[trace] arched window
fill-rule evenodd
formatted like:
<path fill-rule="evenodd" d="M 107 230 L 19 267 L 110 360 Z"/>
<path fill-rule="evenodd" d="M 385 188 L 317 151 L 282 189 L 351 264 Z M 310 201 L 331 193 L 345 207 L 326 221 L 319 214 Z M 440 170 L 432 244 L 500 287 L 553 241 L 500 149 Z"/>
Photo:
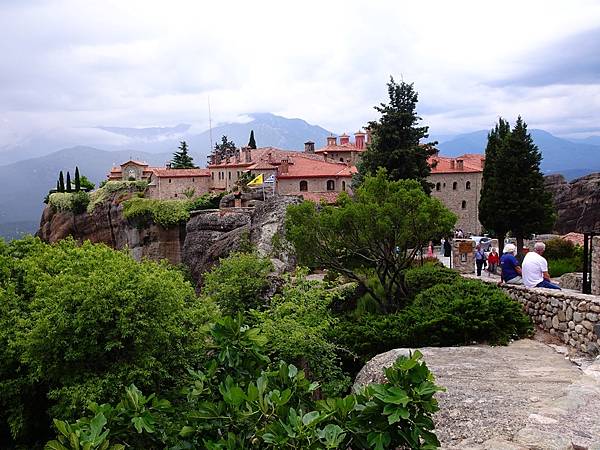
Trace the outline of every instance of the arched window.
<path fill-rule="evenodd" d="M 300 186 L 300 191 L 308 191 L 308 182 L 305 180 L 301 180 L 300 183 L 299 188 Z"/>
<path fill-rule="evenodd" d="M 346 189 L 346 182 L 344 181 L 342 181 L 342 190 L 345 191 Z"/>
<path fill-rule="evenodd" d="M 462 209 L 466 209 L 467 206 L 467 202 L 464 200 L 463 199 L 461 206 Z"/>
<path fill-rule="evenodd" d="M 457 190 L 457 184 L 458 186 L 457 182 L 453 182 L 453 190 Z"/>
<path fill-rule="evenodd" d="M 231 180 L 231 172 L 228 172 L 228 179 Z"/>
<path fill-rule="evenodd" d="M 327 183 L 327 189 L 328 191 L 332 191 L 335 190 L 335 184 L 334 180 L 328 180 Z"/>
<path fill-rule="evenodd" d="M 437 183 L 436 184 L 436 191 L 440 191 L 441 189 L 441 183 L 439 182 Z"/>
<path fill-rule="evenodd" d="M 343 158 L 339 158 L 340 162 L 344 162 L 344 159 Z"/>
<path fill-rule="evenodd" d="M 466 190 L 470 190 L 471 188 L 471 183 L 472 182 L 468 181 L 466 183 Z"/>

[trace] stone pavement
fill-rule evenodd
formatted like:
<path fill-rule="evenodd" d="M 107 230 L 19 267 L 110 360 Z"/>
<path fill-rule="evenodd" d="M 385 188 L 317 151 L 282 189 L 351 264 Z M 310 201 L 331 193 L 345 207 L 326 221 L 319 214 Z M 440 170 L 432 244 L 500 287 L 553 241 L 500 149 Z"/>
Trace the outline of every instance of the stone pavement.
<path fill-rule="evenodd" d="M 435 416 L 436 432 L 442 443 L 442 449 L 499 450 L 600 450 L 600 360 L 582 359 L 575 363 L 565 357 L 566 348 L 550 345 L 531 339 L 522 339 L 504 347 L 493 347 L 482 345 L 463 347 L 431 348 L 421 349 L 427 364 L 436 376 L 437 382 L 448 390 L 437 395 L 441 409 Z M 382 367 L 389 365 L 407 349 L 397 349 L 377 356 L 366 365 L 357 377 L 357 384 L 382 380 Z"/>

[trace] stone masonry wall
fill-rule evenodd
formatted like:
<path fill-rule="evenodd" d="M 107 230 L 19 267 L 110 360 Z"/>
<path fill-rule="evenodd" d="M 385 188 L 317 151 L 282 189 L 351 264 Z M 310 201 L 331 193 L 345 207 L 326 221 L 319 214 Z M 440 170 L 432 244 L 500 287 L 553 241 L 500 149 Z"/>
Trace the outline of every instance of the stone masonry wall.
<path fill-rule="evenodd" d="M 523 304 L 524 310 L 538 326 L 561 339 L 566 345 L 574 349 L 594 356 L 600 353 L 600 296 L 588 295 L 555 290 L 511 285 L 502 285 L 501 288 L 512 298 Z M 479 280 L 487 282 L 484 278 Z"/>
<path fill-rule="evenodd" d="M 600 295 L 600 236 L 594 236 L 592 243 L 592 269 L 591 267 L 592 280 L 591 293 L 595 295 Z"/>

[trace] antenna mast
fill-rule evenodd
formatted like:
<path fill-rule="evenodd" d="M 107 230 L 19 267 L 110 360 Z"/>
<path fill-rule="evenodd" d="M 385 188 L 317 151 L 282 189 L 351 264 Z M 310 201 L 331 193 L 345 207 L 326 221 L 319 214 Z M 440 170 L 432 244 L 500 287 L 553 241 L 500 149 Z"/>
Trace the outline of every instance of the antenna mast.
<path fill-rule="evenodd" d="M 210 146 L 210 150 L 211 152 L 213 151 L 213 147 L 212 128 L 211 111 L 210 100 L 210 96 L 208 96 L 208 102 L 209 122 L 209 128 Z"/>

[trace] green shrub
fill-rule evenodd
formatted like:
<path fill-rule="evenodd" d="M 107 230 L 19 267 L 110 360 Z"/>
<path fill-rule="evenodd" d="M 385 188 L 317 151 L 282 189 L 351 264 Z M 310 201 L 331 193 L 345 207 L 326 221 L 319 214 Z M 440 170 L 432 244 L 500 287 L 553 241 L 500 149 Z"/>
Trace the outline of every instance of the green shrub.
<path fill-rule="evenodd" d="M 264 353 L 266 339 L 256 330 L 243 326 L 242 321 L 226 317 L 216 323 L 212 332 L 215 354 L 202 370 L 190 372 L 191 380 L 184 403 L 179 411 L 173 412 L 168 402 L 143 396 L 137 389 L 130 387 L 124 400 L 115 408 L 109 405 L 92 405 L 91 414 L 74 424 L 55 423 L 61 440 L 68 445 L 63 432 L 67 427 L 89 429 L 93 423 L 97 433 L 107 442 L 120 444 L 128 448 L 186 448 L 229 449 L 255 448 L 266 449 L 336 449 L 437 448 L 439 443 L 433 431 L 432 415 L 439 409 L 434 394 L 442 389 L 434 384 L 434 377 L 422 360 L 422 355 L 417 351 L 408 358 L 401 356 L 385 373 L 388 383 L 367 385 L 351 395 L 315 401 L 313 395 L 319 384 L 309 382 L 304 372 L 282 361 L 270 367 Z M 178 416 L 183 418 L 183 426 L 174 434 L 169 426 Z"/>
<path fill-rule="evenodd" d="M 216 194 L 212 193 L 209 193 L 186 201 L 186 207 L 188 211 L 202 210 L 209 209 L 218 209 L 219 207 L 220 201 L 224 194 L 225 193 L 220 193 Z"/>
<path fill-rule="evenodd" d="M 577 272 L 581 272 L 583 268 L 582 261 L 574 257 L 570 258 L 555 259 L 548 260 L 548 265 L 549 273 L 551 277 L 559 277 L 566 273 Z"/>
<path fill-rule="evenodd" d="M 101 183 L 99 188 L 89 194 L 90 196 L 90 201 L 87 207 L 87 212 L 92 213 L 96 206 L 104 202 L 113 194 L 121 192 L 131 192 L 142 193 L 146 191 L 148 184 L 146 181 L 108 181 L 106 180 Z"/>
<path fill-rule="evenodd" d="M 269 259 L 260 257 L 252 253 L 233 253 L 228 257 L 220 260 L 219 264 L 204 274 L 204 284 L 202 290 L 202 296 L 210 299 L 220 306 L 225 313 L 235 314 L 259 307 L 266 302 L 261 298 L 269 285 L 268 274 L 274 269 Z"/>
<path fill-rule="evenodd" d="M 189 219 L 189 212 L 184 201 L 176 200 L 164 200 L 141 198 L 132 198 L 122 202 L 124 218 L 136 222 L 139 226 L 144 226 L 152 222 L 160 225 L 165 228 L 169 228 L 185 222 Z"/>
<path fill-rule="evenodd" d="M 87 192 L 79 191 L 81 192 L 61 193 L 57 192 L 53 193 L 48 196 L 48 204 L 53 207 L 58 211 L 68 211 L 79 214 L 85 211 L 90 201 L 90 197 Z"/>
<path fill-rule="evenodd" d="M 198 301 L 191 285 L 185 282 L 181 273 L 167 265 L 150 262 L 137 263 L 126 253 L 113 250 L 104 245 L 87 243 L 79 246 L 70 238 L 51 245 L 32 238 L 0 246 L 0 423 L 9 425 L 12 436 L 9 442 L 20 442 L 30 449 L 36 439 L 43 439 L 49 429 L 49 414 L 61 420 L 71 418 L 91 401 L 113 401 L 119 398 L 124 387 L 131 383 L 158 392 L 164 392 L 177 386 L 187 368 L 194 367 L 203 357 L 209 322 L 217 315 L 217 310 L 208 300 Z M 4 425 L 0 430 L 0 448 L 12 447 L 3 443 Z"/>
<path fill-rule="evenodd" d="M 460 275 L 454 270 L 441 266 L 426 264 L 424 266 L 408 270 L 405 274 L 405 281 L 410 295 L 414 297 L 421 292 L 434 286 L 440 284 L 451 284 L 460 278 Z"/>
<path fill-rule="evenodd" d="M 404 311 L 408 327 L 406 332 L 407 346 L 439 346 L 462 345 L 478 342 L 485 342 L 491 344 L 507 344 L 509 340 L 527 335 L 532 329 L 531 321 L 524 313 L 521 305 L 507 296 L 498 287 L 472 280 L 460 280 L 448 285 L 439 284 L 420 293 L 411 306 Z"/>
<path fill-rule="evenodd" d="M 544 257 L 547 259 L 564 259 L 571 258 L 575 256 L 575 245 L 570 241 L 560 238 L 554 238 L 545 242 L 546 248 L 545 246 Z"/>
<path fill-rule="evenodd" d="M 274 296 L 269 307 L 261 312 L 255 311 L 253 316 L 257 324 L 269 341 L 272 356 L 295 364 L 304 369 L 311 378 L 322 383 L 323 392 L 329 395 L 345 392 L 350 384 L 350 379 L 342 372 L 338 355 L 338 348 L 329 338 L 330 330 L 337 321 L 329 309 L 332 302 L 338 299 L 344 292 L 334 289 L 327 289 L 323 283 L 306 280 L 304 273 L 299 273 L 294 280 L 290 280 L 284 285 L 282 293 Z"/>

